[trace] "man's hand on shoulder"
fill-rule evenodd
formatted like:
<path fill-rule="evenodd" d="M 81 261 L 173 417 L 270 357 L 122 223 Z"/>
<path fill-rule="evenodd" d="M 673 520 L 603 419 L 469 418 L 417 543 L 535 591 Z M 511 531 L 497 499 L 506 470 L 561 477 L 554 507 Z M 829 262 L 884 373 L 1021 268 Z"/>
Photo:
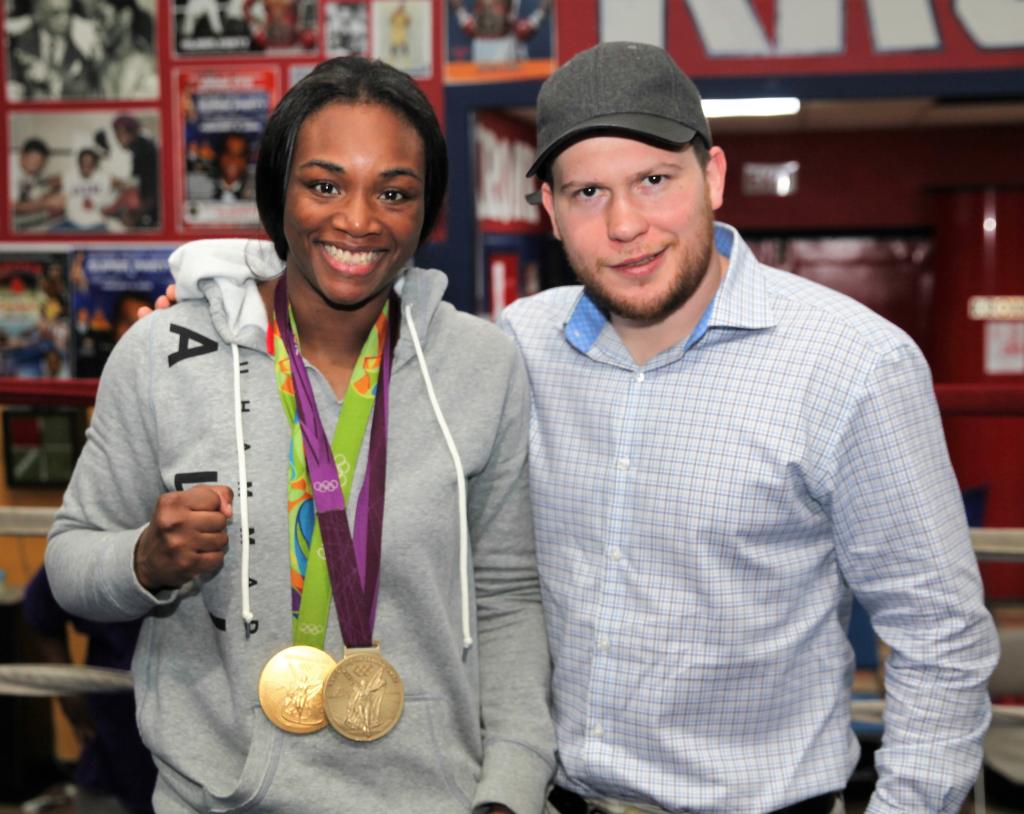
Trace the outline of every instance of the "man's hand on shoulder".
<path fill-rule="evenodd" d="M 137 318 L 141 319 L 156 310 L 161 310 L 169 307 L 176 302 L 175 284 L 168 284 L 165 294 L 158 297 L 155 301 L 153 307 L 141 306 L 137 312 Z"/>

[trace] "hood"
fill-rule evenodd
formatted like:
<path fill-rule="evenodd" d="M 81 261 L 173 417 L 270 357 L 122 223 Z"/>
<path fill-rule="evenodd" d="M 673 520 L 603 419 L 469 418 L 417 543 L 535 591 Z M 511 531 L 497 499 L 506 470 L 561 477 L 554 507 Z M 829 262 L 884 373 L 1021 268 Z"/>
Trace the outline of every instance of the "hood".
<path fill-rule="evenodd" d="M 207 299 L 214 327 L 232 348 L 237 461 L 240 483 L 247 483 L 241 413 L 243 402 L 240 383 L 239 346 L 262 348 L 268 325 L 266 310 L 256 283 L 279 276 L 285 268 L 269 241 L 242 239 L 212 239 L 190 242 L 179 247 L 169 258 L 178 300 Z M 411 268 L 401 274 L 395 285 L 402 299 L 401 314 L 392 316 L 404 322 L 392 364 L 395 370 L 406 360 L 416 357 L 434 414 L 449 450 L 456 475 L 459 511 L 460 585 L 464 650 L 472 646 L 469 603 L 468 509 L 464 469 L 457 449 L 436 397 L 420 339 L 426 343 L 430 323 L 440 304 L 448 280 L 441 271 Z M 250 549 L 247 490 L 239 490 L 241 552 L 240 585 L 242 616 L 248 632 L 254 618 L 250 606 L 249 553 Z"/>
<path fill-rule="evenodd" d="M 261 335 L 265 335 L 268 325 L 266 310 L 257 288 L 257 282 L 274 278 L 282 273 L 285 264 L 277 256 L 270 241 L 245 239 L 211 239 L 188 242 L 177 249 L 169 257 L 169 266 L 175 281 L 177 299 L 181 301 L 205 298 L 209 303 L 212 322 L 224 340 L 246 346 L 259 345 Z"/>
<path fill-rule="evenodd" d="M 258 282 L 275 278 L 284 271 L 284 262 L 277 256 L 271 241 L 242 238 L 196 240 L 183 244 L 170 255 L 169 263 L 176 287 L 178 301 L 207 299 L 214 326 L 225 341 L 248 347 L 263 348 L 268 322 L 263 301 L 257 289 Z M 426 341 L 430 323 L 447 287 L 447 278 L 442 272 L 432 269 L 407 268 L 394 285 L 402 299 L 404 310 L 411 305 L 411 316 L 421 337 Z M 414 350 L 404 330 L 395 352 L 395 366 L 414 355 Z"/>

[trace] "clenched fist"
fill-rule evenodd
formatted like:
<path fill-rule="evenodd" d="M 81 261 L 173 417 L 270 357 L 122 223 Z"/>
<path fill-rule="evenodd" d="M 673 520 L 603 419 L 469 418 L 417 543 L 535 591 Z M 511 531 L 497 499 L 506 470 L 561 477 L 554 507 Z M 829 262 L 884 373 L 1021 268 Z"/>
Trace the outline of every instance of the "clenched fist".
<path fill-rule="evenodd" d="M 159 499 L 149 526 L 142 532 L 135 549 L 134 564 L 136 576 L 144 587 L 152 592 L 167 588 L 177 588 L 198 575 L 212 572 L 221 566 L 228 541 L 227 522 L 232 513 L 232 490 L 224 485 L 198 485 L 182 491 L 164 493 Z"/>

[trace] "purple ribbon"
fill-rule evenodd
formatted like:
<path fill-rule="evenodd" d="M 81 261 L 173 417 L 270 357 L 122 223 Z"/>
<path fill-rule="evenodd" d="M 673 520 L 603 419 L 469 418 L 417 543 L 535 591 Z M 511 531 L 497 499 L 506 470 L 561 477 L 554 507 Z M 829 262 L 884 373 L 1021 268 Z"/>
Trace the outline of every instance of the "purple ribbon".
<path fill-rule="evenodd" d="M 347 647 L 372 647 L 379 585 L 386 464 L 388 396 L 392 357 L 401 312 L 397 296 L 392 291 L 388 333 L 385 337 L 371 426 L 367 468 L 357 502 L 354 535 L 350 533 L 338 471 L 331 445 L 318 414 L 315 398 L 289 319 L 286 280 L 282 275 L 275 292 L 275 316 L 281 336 L 289 357 L 308 472 L 313 486 L 313 498 L 323 542 L 335 606 L 343 639 Z"/>

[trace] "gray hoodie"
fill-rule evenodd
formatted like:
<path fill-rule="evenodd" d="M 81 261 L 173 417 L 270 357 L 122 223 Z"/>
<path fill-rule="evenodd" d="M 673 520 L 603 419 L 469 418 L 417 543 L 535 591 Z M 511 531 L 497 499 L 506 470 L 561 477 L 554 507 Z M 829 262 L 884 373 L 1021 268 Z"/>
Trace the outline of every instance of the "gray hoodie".
<path fill-rule="evenodd" d="M 99 621 L 145 618 L 132 667 L 141 733 L 160 770 L 154 801 L 158 812 L 200 811 L 321 812 L 466 812 L 486 802 L 501 802 L 520 814 L 540 813 L 554 761 L 554 740 L 546 703 L 549 663 L 536 574 L 526 466 L 529 406 L 526 376 L 513 346 L 496 328 L 441 301 L 447 280 L 438 271 L 411 269 L 401 279 L 402 321 L 391 383 L 380 594 L 374 637 L 405 683 L 405 709 L 395 729 L 376 743 L 352 743 L 329 728 L 311 735 L 288 735 L 269 722 L 258 705 L 257 680 L 269 657 L 292 643 L 286 502 L 289 432 L 266 347 L 267 318 L 252 276 L 273 277 L 282 267 L 265 242 L 231 240 L 188 243 L 171 257 L 181 303 L 136 323 L 114 349 L 103 374 L 88 438 L 50 535 L 45 561 L 55 595 L 70 612 Z M 133 549 L 161 493 L 199 483 L 224 483 L 236 490 L 227 556 L 219 572 L 154 597 L 139 584 L 133 572 Z M 332 437 L 339 405 L 324 376 L 307 364 L 324 427 Z M 339 658 L 343 647 L 333 606 L 324 649 Z M 365 442 L 351 495 L 358 494 L 367 451 Z M 248 557 L 242 557 L 242 524 L 249 528 Z M 243 466 L 247 500 L 237 490 Z M 422 343 L 423 358 L 417 358 L 413 335 Z"/>

